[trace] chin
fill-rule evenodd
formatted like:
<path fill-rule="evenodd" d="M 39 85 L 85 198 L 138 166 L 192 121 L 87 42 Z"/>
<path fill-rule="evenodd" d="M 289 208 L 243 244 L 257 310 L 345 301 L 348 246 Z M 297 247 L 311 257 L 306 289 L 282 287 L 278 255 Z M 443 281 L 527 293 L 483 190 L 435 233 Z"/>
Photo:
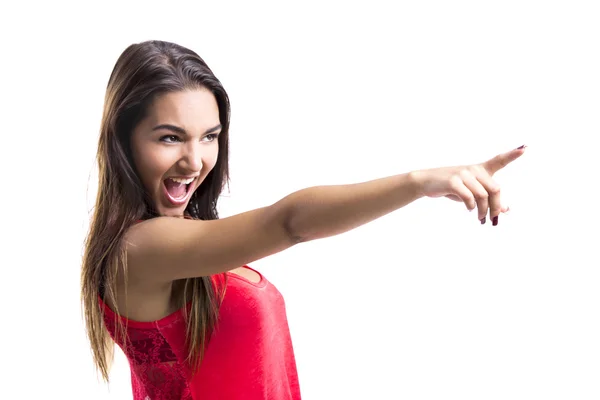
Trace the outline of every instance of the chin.
<path fill-rule="evenodd" d="M 167 204 L 161 199 L 155 199 L 155 207 L 156 212 L 159 216 L 174 217 L 179 217 L 183 216 L 187 207 L 190 202 L 176 206 L 171 204 Z"/>
<path fill-rule="evenodd" d="M 172 217 L 183 217 L 185 212 L 186 206 L 181 206 L 183 207 L 173 208 L 166 208 L 162 207 L 158 210 L 158 214 L 161 216 Z"/>

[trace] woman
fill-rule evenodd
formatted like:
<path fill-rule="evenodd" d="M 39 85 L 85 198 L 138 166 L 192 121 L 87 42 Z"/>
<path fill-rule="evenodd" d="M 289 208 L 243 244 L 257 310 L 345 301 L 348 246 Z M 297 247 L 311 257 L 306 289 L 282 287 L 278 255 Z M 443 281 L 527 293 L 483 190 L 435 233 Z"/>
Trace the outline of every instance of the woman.
<path fill-rule="evenodd" d="M 97 200 L 84 255 L 82 278 L 82 293 L 87 329 L 96 365 L 107 381 L 113 341 L 122 347 L 130 363 L 134 399 L 300 399 L 300 389 L 282 296 L 264 277 L 247 264 L 300 243 L 346 232 L 424 197 L 446 197 L 464 203 L 469 210 L 478 209 L 478 219 L 485 224 L 487 214 L 497 226 L 499 214 L 508 210 L 501 203 L 499 187 L 492 179 L 493 174 L 523 154 L 524 146 L 480 164 L 422 170 L 352 185 L 313 187 L 298 191 L 269 206 L 218 220 L 217 200 L 228 179 L 228 135 L 230 111 L 228 96 L 218 79 L 196 53 L 172 43 L 151 41 L 129 46 L 118 59 L 108 83 L 98 149 L 99 183 Z"/>

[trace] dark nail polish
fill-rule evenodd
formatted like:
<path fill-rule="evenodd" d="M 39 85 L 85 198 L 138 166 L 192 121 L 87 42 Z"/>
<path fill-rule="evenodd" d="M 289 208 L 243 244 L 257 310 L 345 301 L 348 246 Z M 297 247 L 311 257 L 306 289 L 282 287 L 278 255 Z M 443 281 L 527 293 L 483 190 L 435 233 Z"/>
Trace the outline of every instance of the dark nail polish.
<path fill-rule="evenodd" d="M 526 147 L 527 146 L 523 145 L 517 148 L 518 149 L 522 149 Z"/>
<path fill-rule="evenodd" d="M 494 216 L 496 217 L 493 217 L 493 226 L 497 226 L 498 224 L 498 216 Z"/>
<path fill-rule="evenodd" d="M 485 217 L 480 220 L 481 224 L 485 224 L 486 220 L 486 217 Z"/>

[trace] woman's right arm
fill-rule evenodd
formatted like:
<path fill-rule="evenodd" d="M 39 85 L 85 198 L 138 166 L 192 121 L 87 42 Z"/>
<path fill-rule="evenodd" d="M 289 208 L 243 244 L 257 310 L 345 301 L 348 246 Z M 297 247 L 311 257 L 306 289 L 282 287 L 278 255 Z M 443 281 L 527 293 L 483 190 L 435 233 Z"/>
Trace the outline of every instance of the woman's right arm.
<path fill-rule="evenodd" d="M 336 235 L 350 230 L 381 217 L 410 203 L 421 197 L 438 197 L 445 196 L 464 203 L 469 210 L 479 208 L 478 219 L 485 217 L 488 212 L 495 221 L 500 213 L 506 211 L 500 200 L 500 187 L 492 179 L 493 174 L 521 156 L 525 150 L 521 147 L 493 158 L 481 164 L 423 170 L 355 184 L 312 187 L 292 193 L 273 205 L 218 220 L 203 221 L 164 217 L 155 218 L 132 226 L 126 236 L 129 277 L 133 277 L 137 282 L 164 283 L 183 278 L 206 276 L 231 270 L 286 249 L 298 243 Z"/>

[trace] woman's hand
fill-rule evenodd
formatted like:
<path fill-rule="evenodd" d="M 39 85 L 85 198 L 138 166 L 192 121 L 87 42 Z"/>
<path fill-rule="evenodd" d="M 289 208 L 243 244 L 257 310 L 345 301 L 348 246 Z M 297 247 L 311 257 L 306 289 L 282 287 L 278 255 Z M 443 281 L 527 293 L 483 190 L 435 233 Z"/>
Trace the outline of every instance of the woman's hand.
<path fill-rule="evenodd" d="M 507 212 L 509 208 L 501 203 L 500 187 L 492 178 L 495 173 L 524 154 L 525 146 L 521 147 L 500 155 L 480 164 L 439 168 L 416 171 L 411 173 L 418 184 L 420 195 L 434 198 L 444 196 L 456 201 L 463 202 L 469 211 L 478 208 L 478 218 L 484 225 L 488 211 L 494 226 L 498 224 L 498 214 Z"/>

